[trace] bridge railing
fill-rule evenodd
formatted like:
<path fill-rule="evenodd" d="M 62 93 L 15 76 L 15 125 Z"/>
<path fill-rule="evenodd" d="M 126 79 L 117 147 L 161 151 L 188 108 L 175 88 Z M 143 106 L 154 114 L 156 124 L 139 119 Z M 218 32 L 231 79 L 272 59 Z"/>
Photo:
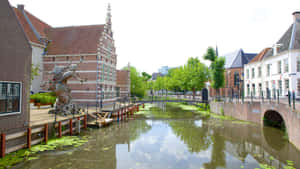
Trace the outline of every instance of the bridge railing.
<path fill-rule="evenodd" d="M 288 104 L 291 108 L 296 109 L 300 109 L 300 99 L 297 99 L 296 93 L 293 91 L 282 91 L 274 89 L 272 91 L 270 90 L 255 92 L 251 91 L 247 92 L 246 96 L 245 97 L 243 93 L 229 93 L 229 95 L 225 96 L 219 96 L 211 97 L 210 100 L 216 101 L 236 103 L 253 102 L 260 102 L 264 103 L 277 104 L 281 103 L 284 104 Z"/>

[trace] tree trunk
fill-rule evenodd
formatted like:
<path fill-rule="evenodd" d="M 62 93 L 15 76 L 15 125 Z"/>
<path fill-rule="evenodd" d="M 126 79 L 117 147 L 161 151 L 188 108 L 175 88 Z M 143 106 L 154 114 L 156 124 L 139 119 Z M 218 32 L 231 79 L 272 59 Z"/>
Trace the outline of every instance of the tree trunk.
<path fill-rule="evenodd" d="M 193 90 L 193 100 L 195 100 L 195 96 L 196 92 L 197 91 Z"/>

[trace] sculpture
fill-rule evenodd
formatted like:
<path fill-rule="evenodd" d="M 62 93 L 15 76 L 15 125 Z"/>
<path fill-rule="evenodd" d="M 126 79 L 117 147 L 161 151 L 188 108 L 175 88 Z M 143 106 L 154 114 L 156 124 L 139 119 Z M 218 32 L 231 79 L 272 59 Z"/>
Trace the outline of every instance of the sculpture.
<path fill-rule="evenodd" d="M 82 83 L 85 80 L 82 80 L 76 72 L 77 66 L 76 64 L 71 64 L 67 66 L 56 66 L 50 74 L 53 74 L 53 79 L 49 81 L 49 89 L 56 94 L 57 98 L 56 102 L 56 106 L 54 110 L 49 111 L 49 113 L 56 113 L 61 115 L 65 115 L 76 114 L 80 113 L 81 108 L 77 105 L 73 103 L 72 102 L 71 89 L 68 87 L 67 82 L 69 79 L 74 78 L 78 80 Z"/>

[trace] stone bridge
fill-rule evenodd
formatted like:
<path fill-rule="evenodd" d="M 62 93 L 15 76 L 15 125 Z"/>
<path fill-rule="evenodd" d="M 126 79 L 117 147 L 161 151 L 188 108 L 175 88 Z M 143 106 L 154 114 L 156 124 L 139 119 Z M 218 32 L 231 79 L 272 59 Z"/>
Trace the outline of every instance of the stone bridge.
<path fill-rule="evenodd" d="M 210 102 L 210 106 L 211 112 L 228 116 L 231 116 L 237 119 L 256 123 L 261 124 L 261 126 L 265 125 L 264 119 L 269 119 L 267 120 L 275 123 L 278 127 L 285 126 L 288 134 L 289 141 L 296 146 L 297 149 L 300 150 L 300 112 L 291 108 L 287 104 L 279 103 L 280 104 L 274 103 L 270 103 L 264 102 L 266 103 L 256 102 L 234 103 L 214 102 Z"/>

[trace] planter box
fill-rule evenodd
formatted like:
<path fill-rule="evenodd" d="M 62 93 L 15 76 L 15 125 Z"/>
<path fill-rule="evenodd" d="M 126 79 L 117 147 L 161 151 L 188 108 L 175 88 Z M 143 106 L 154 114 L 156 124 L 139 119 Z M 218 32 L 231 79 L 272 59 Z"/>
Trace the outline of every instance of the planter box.
<path fill-rule="evenodd" d="M 40 109 L 40 106 L 46 106 L 51 105 L 52 108 L 53 106 L 53 104 L 51 103 L 41 104 L 43 103 L 34 103 L 34 107 L 35 106 L 39 107 L 37 108 Z"/>

